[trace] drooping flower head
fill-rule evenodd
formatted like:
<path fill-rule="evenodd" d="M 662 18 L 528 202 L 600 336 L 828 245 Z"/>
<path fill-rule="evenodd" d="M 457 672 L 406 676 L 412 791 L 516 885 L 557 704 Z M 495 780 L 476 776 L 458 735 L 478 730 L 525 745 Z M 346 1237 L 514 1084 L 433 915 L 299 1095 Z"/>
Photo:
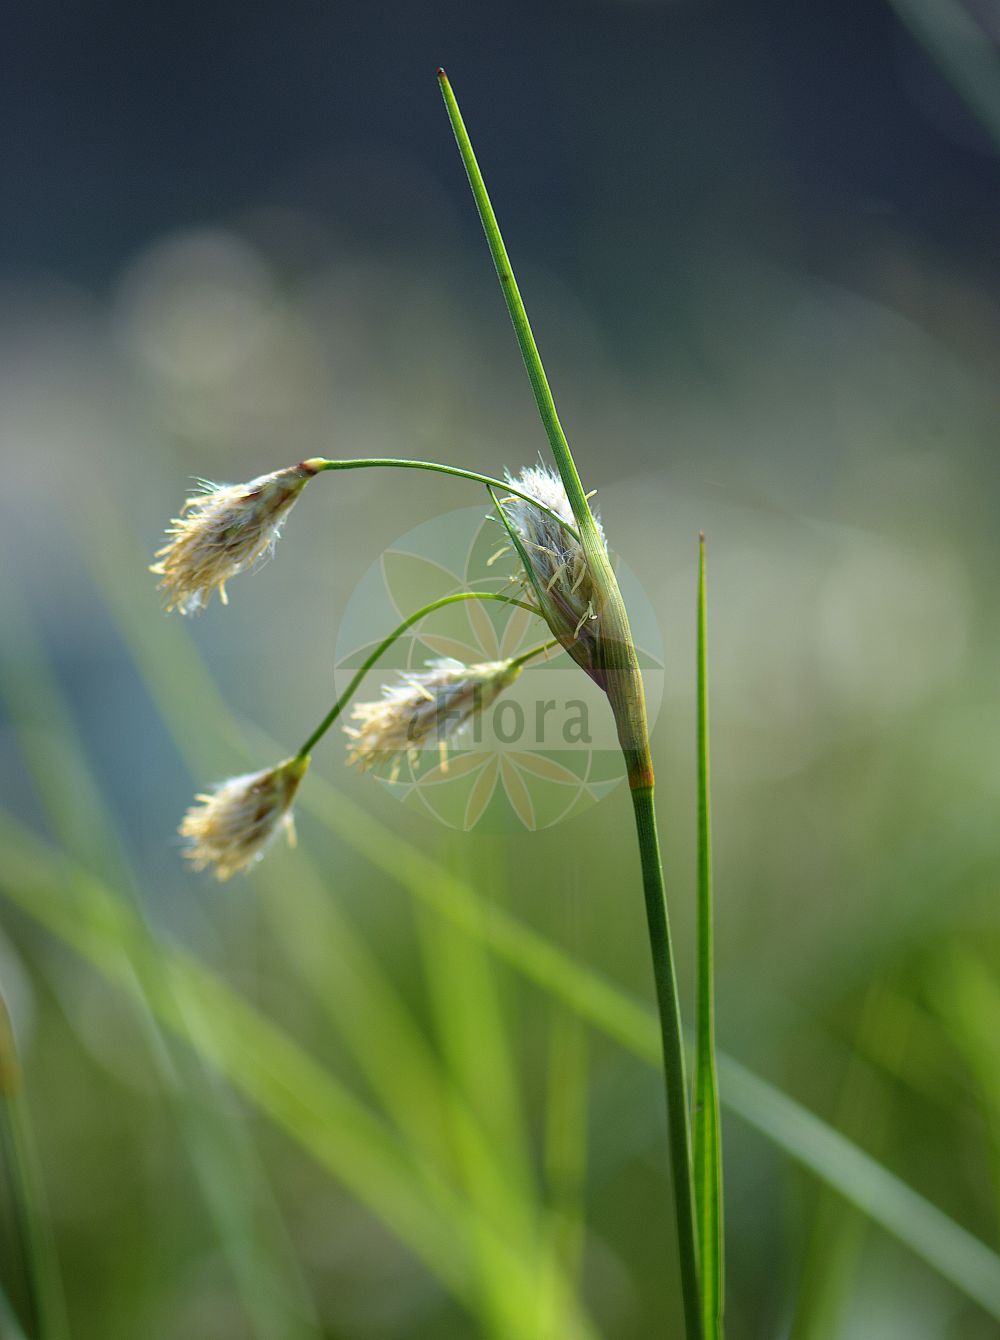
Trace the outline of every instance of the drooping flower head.
<path fill-rule="evenodd" d="M 366 770 L 380 764 L 392 764 L 391 780 L 396 780 L 403 757 L 415 761 L 420 749 L 435 745 L 442 754 L 442 767 L 446 767 L 447 742 L 478 713 L 488 708 L 517 677 L 522 667 L 509 660 L 467 665 L 451 657 L 430 662 L 427 672 L 404 672 L 398 683 L 384 686 L 382 700 L 354 705 L 350 718 L 360 725 L 343 727 L 351 742 L 347 761 Z"/>
<path fill-rule="evenodd" d="M 525 551 L 532 572 L 519 574 L 528 599 L 536 604 L 560 643 L 583 668 L 592 673 L 597 665 L 597 641 L 600 629 L 591 575 L 582 546 L 575 536 L 547 512 L 520 497 L 511 496 L 501 501 L 509 525 Z M 524 468 L 517 477 L 506 472 L 507 482 L 530 496 L 571 525 L 575 525 L 573 513 L 563 484 L 558 475 L 544 465 Z M 607 545 L 601 521 L 595 515 L 597 534 L 606 551 Z"/>
<path fill-rule="evenodd" d="M 213 590 L 218 589 L 222 604 L 227 603 L 225 583 L 238 573 L 250 567 L 272 551 L 285 518 L 305 485 L 318 471 L 310 460 L 238 485 L 205 484 L 201 492 L 191 495 L 182 505 L 180 517 L 173 520 L 167 534 L 173 538 L 155 554 L 159 561 L 149 569 L 163 578 L 158 587 L 165 592 L 167 610 L 179 609 L 182 614 L 196 613 L 206 605 Z"/>
<path fill-rule="evenodd" d="M 309 764 L 308 757 L 298 756 L 264 771 L 231 778 L 217 786 L 212 793 L 195 796 L 199 804 L 191 807 L 184 816 L 178 831 L 189 842 L 185 854 L 197 871 L 213 867 L 218 880 L 226 880 L 234 874 L 247 868 L 262 856 L 267 847 L 281 829 L 285 830 L 290 844 L 294 846 L 295 832 L 291 808 L 296 792 Z"/>

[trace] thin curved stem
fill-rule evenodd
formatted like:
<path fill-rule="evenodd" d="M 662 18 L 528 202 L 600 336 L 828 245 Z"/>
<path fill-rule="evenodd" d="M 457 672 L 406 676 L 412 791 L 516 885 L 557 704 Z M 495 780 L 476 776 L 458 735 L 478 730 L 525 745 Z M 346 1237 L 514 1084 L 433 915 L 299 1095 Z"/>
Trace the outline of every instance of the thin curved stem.
<path fill-rule="evenodd" d="M 526 602 L 500 593 L 482 592 L 458 592 L 438 599 L 424 606 L 403 620 L 400 625 L 377 645 L 355 673 L 347 687 L 324 718 L 296 753 L 295 758 L 305 758 L 338 718 L 360 685 L 366 673 L 408 629 L 425 617 L 439 609 L 467 600 L 497 601 L 521 607 L 536 615 L 539 610 Z M 527 653 L 528 658 L 537 654 L 553 644 L 548 643 Z"/>
<path fill-rule="evenodd" d="M 511 664 L 520 667 L 537 657 L 561 645 L 557 639 L 552 639 L 534 647 L 516 657 L 511 658 Z"/>
<path fill-rule="evenodd" d="M 506 481 L 465 469 L 440 463 L 414 460 L 403 458 L 362 458 L 339 460 L 329 460 L 325 458 L 313 458 L 304 463 L 316 473 L 331 470 L 348 470 L 364 468 L 398 468 L 422 470 L 458 477 L 485 485 L 489 488 L 502 490 L 507 494 L 521 498 L 547 514 L 579 541 L 579 534 L 572 524 L 534 497 Z"/>

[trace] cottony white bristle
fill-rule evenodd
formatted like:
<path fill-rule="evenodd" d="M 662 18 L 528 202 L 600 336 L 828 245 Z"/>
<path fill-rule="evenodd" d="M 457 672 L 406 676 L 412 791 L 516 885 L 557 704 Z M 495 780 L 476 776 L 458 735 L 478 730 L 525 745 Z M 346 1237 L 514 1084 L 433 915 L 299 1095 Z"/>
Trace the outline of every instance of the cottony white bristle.
<path fill-rule="evenodd" d="M 225 583 L 272 552 L 285 518 L 305 485 L 317 471 L 312 463 L 306 462 L 236 485 L 205 484 L 201 492 L 191 495 L 182 505 L 180 517 L 174 519 L 167 534 L 173 538 L 155 554 L 159 561 L 149 569 L 163 578 L 158 587 L 166 593 L 166 610 L 178 609 L 183 614 L 195 613 L 206 605 L 213 590 L 217 589 L 222 603 L 226 603 Z"/>
<path fill-rule="evenodd" d="M 390 779 L 395 780 L 403 756 L 414 760 L 421 748 L 431 745 L 440 750 L 445 767 L 447 743 L 473 716 L 489 707 L 520 673 L 520 667 L 509 660 L 467 665 L 450 657 L 429 663 L 428 671 L 404 673 L 398 683 L 385 686 L 380 701 L 355 704 L 350 717 L 360 725 L 343 727 L 351 742 L 347 761 L 365 770 L 386 762 L 394 767 Z"/>
<path fill-rule="evenodd" d="M 501 501 L 506 517 L 525 550 L 532 569 L 531 575 L 521 572 L 520 579 L 528 599 L 537 606 L 559 641 L 580 665 L 589 670 L 595 668 L 599 624 L 590 573 L 582 546 L 573 534 L 547 513 L 523 498 L 511 496 Z M 506 472 L 507 482 L 530 496 L 571 525 L 576 523 L 560 476 L 543 465 L 524 468 L 517 477 Z M 606 540 L 600 520 L 594 516 L 598 537 L 606 549 Z"/>
<path fill-rule="evenodd" d="M 248 867 L 261 857 L 269 844 L 283 827 L 294 845 L 294 826 L 290 806 L 308 766 L 308 758 L 296 757 L 264 771 L 231 778 L 217 786 L 212 793 L 196 796 L 199 804 L 190 808 L 181 822 L 179 832 L 189 843 L 185 855 L 198 871 L 212 866 L 218 879 L 225 880 Z"/>

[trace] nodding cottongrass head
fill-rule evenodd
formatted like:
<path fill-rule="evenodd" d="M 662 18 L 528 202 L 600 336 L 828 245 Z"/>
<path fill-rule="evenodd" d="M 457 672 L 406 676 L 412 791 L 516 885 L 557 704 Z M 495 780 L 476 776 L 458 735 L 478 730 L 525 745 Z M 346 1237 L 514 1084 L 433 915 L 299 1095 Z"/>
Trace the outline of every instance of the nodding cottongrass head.
<path fill-rule="evenodd" d="M 227 603 L 225 583 L 238 573 L 250 567 L 272 551 L 286 517 L 307 482 L 318 472 L 312 461 L 307 461 L 237 485 L 218 485 L 206 482 L 201 492 L 193 494 L 182 504 L 181 515 L 173 520 L 167 534 L 173 538 L 155 554 L 159 561 L 149 569 L 163 578 L 158 587 L 166 593 L 166 610 L 178 609 L 182 614 L 195 613 L 206 606 L 213 590 L 217 589 L 223 605 Z"/>
<path fill-rule="evenodd" d="M 598 664 L 597 653 L 600 628 L 591 574 L 582 546 L 571 531 L 560 525 L 550 514 L 520 497 L 512 496 L 501 500 L 508 523 L 524 549 L 531 567 L 531 574 L 521 572 L 520 580 L 529 599 L 536 603 L 558 641 L 586 671 L 594 671 Z M 532 497 L 571 526 L 576 522 L 563 484 L 558 475 L 544 465 L 524 468 L 517 477 L 506 471 L 506 482 Z M 600 520 L 594 516 L 597 533 L 606 550 L 607 544 Z"/>
<path fill-rule="evenodd" d="M 217 786 L 212 793 L 195 796 L 200 804 L 190 807 L 177 830 L 189 842 L 185 855 L 199 872 L 211 866 L 220 881 L 246 869 L 259 859 L 280 830 L 285 829 L 290 845 L 295 844 L 295 831 L 291 808 L 297 790 L 309 764 L 308 756 L 298 756 L 260 772 L 233 777 Z"/>
<path fill-rule="evenodd" d="M 434 743 L 440 751 L 443 771 L 447 769 L 447 742 L 476 715 L 487 708 L 520 674 L 521 666 L 510 660 L 467 665 L 451 657 L 430 662 L 427 672 L 405 672 L 398 683 L 384 686 L 382 700 L 355 704 L 350 717 L 360 725 L 343 727 L 350 740 L 348 762 L 366 770 L 381 764 L 392 764 L 390 780 L 396 781 L 403 757 L 415 761 L 420 749 Z"/>

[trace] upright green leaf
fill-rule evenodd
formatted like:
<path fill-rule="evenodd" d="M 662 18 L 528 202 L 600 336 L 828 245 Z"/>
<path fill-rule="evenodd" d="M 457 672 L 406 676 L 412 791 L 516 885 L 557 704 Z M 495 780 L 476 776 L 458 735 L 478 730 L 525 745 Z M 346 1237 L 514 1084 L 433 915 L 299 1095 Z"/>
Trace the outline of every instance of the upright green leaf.
<path fill-rule="evenodd" d="M 715 1047 L 712 884 L 709 773 L 707 659 L 707 608 L 704 533 L 699 540 L 697 611 L 697 777 L 698 807 L 697 1034 L 693 1136 L 695 1188 L 701 1273 L 703 1321 L 706 1340 L 719 1340 L 723 1333 L 724 1271 L 721 1135 Z"/>

